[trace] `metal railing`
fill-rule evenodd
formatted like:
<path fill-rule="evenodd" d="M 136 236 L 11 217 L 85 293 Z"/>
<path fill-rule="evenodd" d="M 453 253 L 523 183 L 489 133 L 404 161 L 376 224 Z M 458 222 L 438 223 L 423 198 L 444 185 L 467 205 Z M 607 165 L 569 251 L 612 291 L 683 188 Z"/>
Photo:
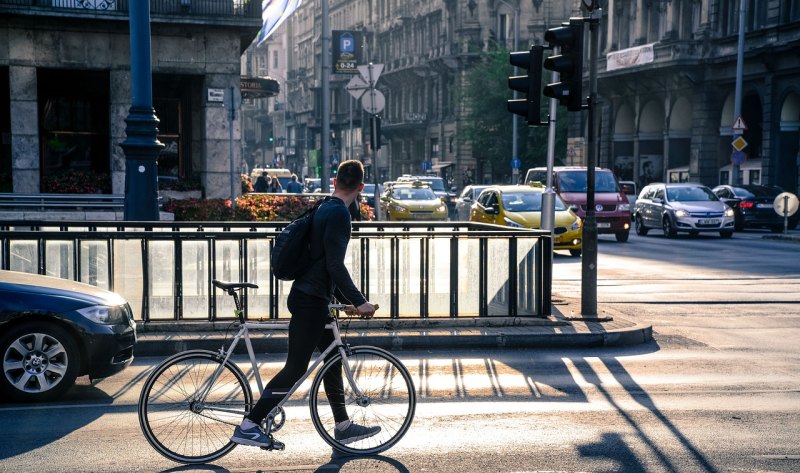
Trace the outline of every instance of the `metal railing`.
<path fill-rule="evenodd" d="M 199 321 L 232 320 L 234 310 L 229 298 L 212 287 L 211 279 L 258 283 L 259 289 L 245 291 L 249 318 L 289 318 L 286 300 L 292 283 L 277 280 L 270 273 L 270 254 L 274 239 L 286 222 L 5 222 L 0 224 L 0 265 L 2 269 L 42 274 L 80 281 L 117 292 L 130 302 L 137 319 L 145 322 L 191 320 Z M 551 299 L 552 240 L 548 232 L 465 222 L 354 222 L 351 240 L 345 263 L 360 289 L 373 301 L 388 309 L 379 312 L 393 318 L 520 316 L 549 316 Z"/>
<path fill-rule="evenodd" d="M 57 193 L 53 194 L 43 193 L 0 193 L 0 209 L 37 209 L 43 211 L 57 209 L 85 209 L 83 208 L 121 210 L 124 206 L 125 196 L 121 194 L 63 194 Z"/>

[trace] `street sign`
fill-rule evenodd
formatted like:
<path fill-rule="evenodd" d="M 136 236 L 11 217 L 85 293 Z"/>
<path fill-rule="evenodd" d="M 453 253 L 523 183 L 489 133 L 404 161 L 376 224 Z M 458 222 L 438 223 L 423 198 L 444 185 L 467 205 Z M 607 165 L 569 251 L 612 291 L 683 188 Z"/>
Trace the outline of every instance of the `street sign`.
<path fill-rule="evenodd" d="M 746 154 L 742 151 L 734 151 L 731 155 L 731 162 L 735 165 L 739 165 L 743 164 L 746 159 Z"/>
<path fill-rule="evenodd" d="M 731 129 L 735 132 L 740 133 L 747 130 L 748 128 L 741 115 L 737 117 Z"/>
<path fill-rule="evenodd" d="M 737 151 L 742 151 L 748 144 L 744 138 L 740 136 L 733 140 L 732 144 L 733 148 Z"/>
<path fill-rule="evenodd" d="M 367 83 L 359 76 L 353 76 L 346 86 L 346 90 L 357 100 L 360 99 L 363 94 L 369 87 Z"/>
<path fill-rule="evenodd" d="M 511 168 L 514 169 L 519 169 L 521 164 L 521 160 L 515 158 L 511 160 Z"/>
<path fill-rule="evenodd" d="M 374 114 L 380 113 L 385 108 L 385 97 L 381 91 L 374 89 L 369 89 L 361 98 L 363 108 L 367 113 Z"/>
<path fill-rule="evenodd" d="M 374 85 L 378 80 L 384 68 L 384 64 L 373 64 L 371 63 L 367 65 L 359 65 L 357 68 L 359 73 L 366 83 L 370 85 Z M 369 83 L 371 78 L 372 84 Z"/>
<path fill-rule="evenodd" d="M 800 204 L 798 197 L 791 193 L 787 192 L 783 192 L 777 196 L 774 200 L 773 208 L 778 215 L 784 216 L 784 214 L 791 216 L 796 213 Z"/>

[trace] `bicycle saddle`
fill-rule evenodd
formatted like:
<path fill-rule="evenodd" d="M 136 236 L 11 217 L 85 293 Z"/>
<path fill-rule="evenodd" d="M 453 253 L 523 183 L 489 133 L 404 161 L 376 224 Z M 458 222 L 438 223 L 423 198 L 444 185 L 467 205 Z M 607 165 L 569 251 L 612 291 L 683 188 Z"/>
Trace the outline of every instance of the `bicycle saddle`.
<path fill-rule="evenodd" d="M 211 281 L 213 285 L 223 290 L 227 291 L 244 288 L 258 288 L 257 284 L 246 282 L 228 282 L 220 281 L 215 279 Z"/>

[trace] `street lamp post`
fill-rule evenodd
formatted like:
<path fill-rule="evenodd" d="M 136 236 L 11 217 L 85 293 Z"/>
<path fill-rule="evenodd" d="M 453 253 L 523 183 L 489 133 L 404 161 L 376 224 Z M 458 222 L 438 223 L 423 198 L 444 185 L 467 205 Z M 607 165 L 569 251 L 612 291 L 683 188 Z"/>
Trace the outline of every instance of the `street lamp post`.
<path fill-rule="evenodd" d="M 157 140 L 157 126 L 159 122 L 152 105 L 152 76 L 150 46 L 150 15 L 149 2 L 131 2 L 129 6 L 131 58 L 131 79 L 132 101 L 126 121 L 126 139 L 120 144 L 126 158 L 124 219 L 128 221 L 159 221 L 157 178 L 158 180 L 157 158 L 164 145 Z"/>

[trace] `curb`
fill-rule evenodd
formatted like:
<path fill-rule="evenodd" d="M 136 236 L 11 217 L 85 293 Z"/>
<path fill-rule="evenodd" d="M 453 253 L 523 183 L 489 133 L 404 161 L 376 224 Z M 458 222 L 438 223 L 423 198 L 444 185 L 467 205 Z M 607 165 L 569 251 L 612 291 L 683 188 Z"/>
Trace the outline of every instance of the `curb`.
<path fill-rule="evenodd" d="M 425 349 L 477 349 L 615 347 L 641 344 L 652 340 L 652 326 L 639 324 L 632 327 L 605 332 L 569 333 L 559 333 L 547 327 L 530 327 L 530 331 L 516 328 L 512 331 L 499 330 L 467 331 L 461 333 L 457 330 L 447 333 L 442 326 L 435 330 L 415 330 L 410 333 L 397 333 L 387 330 L 383 333 L 377 330 L 366 333 L 347 333 L 347 339 L 351 345 L 371 345 L 394 351 Z M 161 333 L 146 332 L 141 334 L 135 350 L 137 356 L 164 356 L 190 349 L 200 349 L 218 351 L 223 345 L 227 346 L 225 332 Z M 277 332 L 265 336 L 260 333 L 251 335 L 251 342 L 256 353 L 285 353 L 288 348 L 288 337 L 285 332 Z M 245 343 L 240 343 L 236 351 L 239 355 L 246 353 Z M 227 342 L 231 340 L 235 332 L 228 331 Z"/>

